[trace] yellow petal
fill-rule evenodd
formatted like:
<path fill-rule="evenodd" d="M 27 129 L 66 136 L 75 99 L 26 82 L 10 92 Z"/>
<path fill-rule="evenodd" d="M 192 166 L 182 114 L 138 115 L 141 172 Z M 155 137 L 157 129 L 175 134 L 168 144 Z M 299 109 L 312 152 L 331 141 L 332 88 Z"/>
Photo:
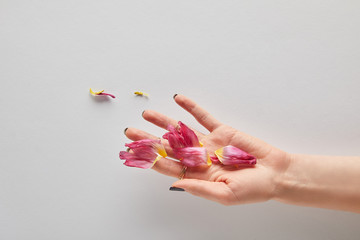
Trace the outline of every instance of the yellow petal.
<path fill-rule="evenodd" d="M 90 93 L 93 95 L 98 95 L 103 92 L 105 91 L 103 90 L 97 92 L 93 92 L 93 91 L 90 87 Z"/>
<path fill-rule="evenodd" d="M 212 162 L 209 155 L 208 154 L 207 165 L 210 166 L 212 165 Z"/>
<path fill-rule="evenodd" d="M 166 156 L 167 158 L 167 154 L 165 148 L 161 145 L 162 146 L 158 148 L 157 151 L 159 155 L 165 158 Z"/>
<path fill-rule="evenodd" d="M 154 161 L 152 165 L 152 168 L 154 166 L 156 162 L 160 160 L 162 158 L 164 158 L 160 155 L 158 155 Z"/>
<path fill-rule="evenodd" d="M 133 93 L 136 95 L 143 96 L 150 96 L 148 94 L 140 91 L 137 91 Z"/>
<path fill-rule="evenodd" d="M 221 148 L 217 150 L 216 149 L 215 154 L 218 158 L 220 162 L 222 162 L 223 156 L 223 148 Z"/>

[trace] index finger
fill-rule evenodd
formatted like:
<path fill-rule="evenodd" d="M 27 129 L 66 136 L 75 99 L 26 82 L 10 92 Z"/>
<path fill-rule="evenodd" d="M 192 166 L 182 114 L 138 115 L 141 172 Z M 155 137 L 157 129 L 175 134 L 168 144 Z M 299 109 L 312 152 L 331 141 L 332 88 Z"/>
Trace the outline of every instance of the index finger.
<path fill-rule="evenodd" d="M 193 101 L 185 96 L 176 94 L 174 97 L 175 102 L 188 112 L 202 125 L 211 132 L 221 125 L 221 123 L 208 113 L 205 109 L 201 108 L 198 104 Z"/>

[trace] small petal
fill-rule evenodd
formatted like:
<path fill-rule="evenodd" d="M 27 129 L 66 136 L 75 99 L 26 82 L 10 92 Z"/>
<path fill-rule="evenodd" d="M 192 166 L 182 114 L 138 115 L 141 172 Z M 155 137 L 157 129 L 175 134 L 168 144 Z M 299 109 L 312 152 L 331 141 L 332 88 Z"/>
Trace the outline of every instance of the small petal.
<path fill-rule="evenodd" d="M 148 97 L 149 95 L 149 94 L 139 91 L 135 91 L 134 94 L 138 96 L 143 96 Z"/>
<path fill-rule="evenodd" d="M 93 95 L 98 95 L 103 92 L 105 91 L 103 90 L 96 92 L 94 92 L 90 87 L 90 93 Z"/>
<path fill-rule="evenodd" d="M 253 156 L 240 149 L 230 145 L 227 146 L 219 149 L 215 151 L 215 154 L 221 163 L 225 165 L 230 165 L 247 164 L 252 165 L 256 164 L 256 158 Z"/>
<path fill-rule="evenodd" d="M 101 93 L 97 95 L 102 95 L 109 96 L 113 98 L 117 98 L 113 95 L 108 93 L 101 92 L 103 93 Z"/>
<path fill-rule="evenodd" d="M 180 160 L 182 164 L 188 167 L 194 167 L 204 165 L 211 165 L 211 161 L 207 152 L 205 148 L 199 147 L 185 147 L 187 148 L 182 148 L 174 150 L 176 157 Z"/>
<path fill-rule="evenodd" d="M 105 96 L 109 96 L 113 98 L 115 98 L 115 96 L 111 94 L 103 92 L 105 91 L 103 90 L 95 92 L 90 88 L 90 93 L 95 96 L 101 96 L 101 95 Z"/>

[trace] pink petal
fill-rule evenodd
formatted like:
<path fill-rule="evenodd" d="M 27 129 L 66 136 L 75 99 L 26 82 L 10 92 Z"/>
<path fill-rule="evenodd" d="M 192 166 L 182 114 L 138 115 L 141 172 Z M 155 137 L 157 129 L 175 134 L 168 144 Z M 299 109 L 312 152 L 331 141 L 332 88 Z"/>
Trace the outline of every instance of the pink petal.
<path fill-rule="evenodd" d="M 124 164 L 127 166 L 133 167 L 146 168 L 150 168 L 158 158 L 160 155 L 164 157 L 167 155 L 161 143 L 160 139 L 156 140 L 148 139 L 142 139 L 144 140 L 135 141 L 124 145 L 128 147 L 133 151 L 131 152 L 121 151 L 119 154 L 120 159 L 126 160 Z"/>
<path fill-rule="evenodd" d="M 169 124 L 168 129 L 169 132 L 168 132 L 163 135 L 163 138 L 168 140 L 170 147 L 174 149 L 178 148 L 182 148 L 185 147 L 185 144 L 183 136 L 180 133 L 176 128 Z"/>
<path fill-rule="evenodd" d="M 227 146 L 219 149 L 215 152 L 215 153 L 219 160 L 225 165 L 232 165 L 245 164 L 252 165 L 256 164 L 256 159 L 255 157 L 240 149 L 230 145 Z"/>
<path fill-rule="evenodd" d="M 208 165 L 208 160 L 209 158 L 206 149 L 202 147 L 186 147 L 188 148 L 183 148 L 174 150 L 174 152 L 176 156 L 180 160 L 183 165 L 190 167 L 194 167 L 204 165 Z"/>
<path fill-rule="evenodd" d="M 193 130 L 192 130 L 183 123 L 179 121 L 179 129 L 177 129 L 169 124 L 168 128 L 168 132 L 163 135 L 163 138 L 168 140 L 169 141 L 169 145 L 174 149 L 178 148 L 191 147 L 200 147 L 200 144 L 198 138 Z"/>
<path fill-rule="evenodd" d="M 154 147 L 154 145 L 159 144 L 161 144 L 161 140 L 159 139 L 154 140 L 152 139 L 144 139 L 136 141 L 135 141 L 131 143 L 130 143 L 124 145 L 132 149 L 133 149 L 141 147 Z"/>
<path fill-rule="evenodd" d="M 210 158 L 213 164 L 214 163 L 221 163 L 217 157 L 215 156 L 210 156 Z"/>
<path fill-rule="evenodd" d="M 185 147 L 200 147 L 200 144 L 197 136 L 193 130 L 192 130 L 183 123 L 180 120 L 179 123 L 180 128 L 179 130 L 181 134 L 183 137 L 185 143 Z"/>
<path fill-rule="evenodd" d="M 113 98 L 115 98 L 115 96 L 111 94 L 102 92 L 103 93 L 96 94 L 98 95 L 102 95 L 109 96 Z"/>

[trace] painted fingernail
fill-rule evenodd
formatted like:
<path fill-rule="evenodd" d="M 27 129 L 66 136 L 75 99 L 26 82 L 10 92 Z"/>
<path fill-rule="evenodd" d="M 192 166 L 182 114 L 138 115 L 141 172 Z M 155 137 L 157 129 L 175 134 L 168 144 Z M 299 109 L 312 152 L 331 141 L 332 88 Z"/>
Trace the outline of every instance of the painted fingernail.
<path fill-rule="evenodd" d="M 130 150 L 132 149 L 128 148 L 127 147 L 126 152 L 130 152 Z"/>
<path fill-rule="evenodd" d="M 129 128 L 125 128 L 124 133 L 125 135 L 126 133 L 126 132 L 128 129 Z"/>
<path fill-rule="evenodd" d="M 146 110 L 145 109 L 142 113 L 142 117 L 143 116 Z"/>
<path fill-rule="evenodd" d="M 186 191 L 182 188 L 174 187 L 170 187 L 169 190 L 172 191 Z"/>
<path fill-rule="evenodd" d="M 174 100 L 175 98 L 178 94 L 175 94 L 173 97 Z"/>

